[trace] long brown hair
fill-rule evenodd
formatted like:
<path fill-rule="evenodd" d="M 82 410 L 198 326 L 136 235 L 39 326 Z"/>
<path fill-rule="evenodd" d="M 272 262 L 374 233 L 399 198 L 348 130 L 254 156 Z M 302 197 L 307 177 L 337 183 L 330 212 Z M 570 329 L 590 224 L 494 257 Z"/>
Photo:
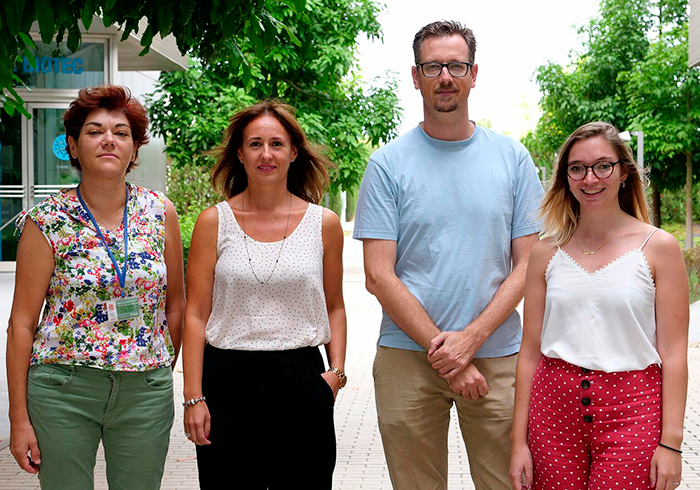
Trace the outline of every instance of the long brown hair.
<path fill-rule="evenodd" d="M 212 170 L 212 183 L 215 189 L 227 199 L 243 192 L 248 187 L 248 179 L 243 165 L 238 158 L 238 150 L 242 147 L 244 129 L 254 120 L 265 115 L 271 115 L 277 118 L 290 136 L 291 143 L 298 153 L 297 157 L 289 168 L 287 179 L 287 188 L 293 194 L 309 202 L 319 204 L 330 181 L 328 168 L 334 166 L 322 153 L 321 148 L 309 143 L 304 132 L 295 117 L 295 111 L 292 107 L 277 100 L 264 100 L 238 112 L 232 116 L 221 145 L 210 152 L 216 157 L 217 161 Z"/>
<path fill-rule="evenodd" d="M 553 238 L 557 245 L 562 245 L 568 242 L 576 230 L 581 206 L 569 189 L 568 177 L 567 173 L 569 153 L 576 142 L 595 137 L 602 137 L 616 152 L 620 167 L 627 175 L 624 186 L 619 189 L 618 198 L 621 209 L 630 215 L 646 223 L 650 223 L 645 191 L 646 184 L 644 174 L 640 172 L 634 160 L 629 146 L 620 138 L 618 130 L 611 124 L 604 122 L 591 122 L 580 127 L 571 134 L 559 150 L 553 178 L 540 208 L 541 215 L 543 219 L 543 233 Z"/>

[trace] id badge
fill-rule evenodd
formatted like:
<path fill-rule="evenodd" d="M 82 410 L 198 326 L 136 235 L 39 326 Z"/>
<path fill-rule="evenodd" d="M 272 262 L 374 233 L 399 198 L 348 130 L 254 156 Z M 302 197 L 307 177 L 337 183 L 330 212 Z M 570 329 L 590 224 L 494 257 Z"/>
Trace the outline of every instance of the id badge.
<path fill-rule="evenodd" d="M 140 309 L 137 297 L 126 297 L 124 298 L 119 298 L 115 300 L 106 302 L 106 308 L 109 322 L 128 320 L 140 317 Z"/>

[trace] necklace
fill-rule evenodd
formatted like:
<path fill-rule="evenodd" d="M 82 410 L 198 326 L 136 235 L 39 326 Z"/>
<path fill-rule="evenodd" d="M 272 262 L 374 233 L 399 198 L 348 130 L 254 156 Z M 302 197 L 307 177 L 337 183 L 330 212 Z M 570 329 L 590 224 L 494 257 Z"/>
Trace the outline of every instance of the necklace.
<path fill-rule="evenodd" d="M 592 255 L 594 254 L 610 242 L 613 237 L 619 232 L 623 225 L 625 220 L 623 218 L 622 222 L 613 235 L 612 235 L 600 246 L 594 250 L 592 251 L 584 250 L 578 243 L 577 239 L 575 238 L 574 237 L 575 243 L 576 245 L 583 254 L 584 255 Z"/>
<path fill-rule="evenodd" d="M 121 217 L 116 223 L 114 223 L 111 227 L 108 222 L 98 215 L 96 212 L 83 196 L 83 199 L 88 208 L 92 213 L 105 227 L 105 228 L 115 234 L 115 230 L 118 226 L 123 221 Z M 119 211 L 121 215 L 121 213 L 124 207 L 125 206 L 121 206 Z"/>
<path fill-rule="evenodd" d="M 247 235 L 245 232 L 245 203 L 244 192 L 242 195 L 242 215 L 241 213 L 243 237 L 246 253 L 252 273 L 259 284 L 263 284 L 268 283 L 275 271 L 280 257 L 286 241 L 291 212 L 292 198 L 292 194 L 290 194 L 288 213 L 284 236 L 273 268 L 268 278 L 263 281 L 258 276 L 253 266 L 251 257 L 250 256 L 247 243 Z"/>

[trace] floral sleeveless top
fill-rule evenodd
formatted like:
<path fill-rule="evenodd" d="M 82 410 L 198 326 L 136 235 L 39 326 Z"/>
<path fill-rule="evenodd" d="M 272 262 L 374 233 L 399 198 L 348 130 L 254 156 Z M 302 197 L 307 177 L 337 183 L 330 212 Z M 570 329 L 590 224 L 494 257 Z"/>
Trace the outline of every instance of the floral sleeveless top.
<path fill-rule="evenodd" d="M 174 354 L 165 316 L 167 277 L 164 257 L 165 245 L 165 198 L 162 193 L 127 184 L 129 188 L 128 215 L 128 267 L 125 285 L 125 297 L 137 297 L 141 313 L 138 318 L 109 322 L 105 303 L 122 297 L 122 289 L 107 251 L 79 199 L 62 191 L 36 205 L 16 221 L 21 233 L 28 218 L 36 223 L 52 248 L 55 265 L 46 296 L 42 317 L 35 334 L 30 365 L 58 363 L 121 371 L 143 371 L 171 365 Z M 114 232 L 101 228 L 120 269 L 124 264 L 124 232 L 123 224 Z"/>

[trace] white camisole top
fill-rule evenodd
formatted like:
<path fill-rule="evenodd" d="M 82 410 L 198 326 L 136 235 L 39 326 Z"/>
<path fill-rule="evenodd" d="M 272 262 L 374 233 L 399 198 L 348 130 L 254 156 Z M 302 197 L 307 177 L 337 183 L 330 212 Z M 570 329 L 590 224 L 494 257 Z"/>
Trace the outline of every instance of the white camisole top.
<path fill-rule="evenodd" d="M 559 247 L 551 259 L 545 272 L 546 286 L 546 300 L 541 339 L 541 352 L 544 356 L 561 359 L 576 366 L 607 372 L 642 370 L 653 364 L 661 364 L 661 359 L 656 349 L 655 288 L 654 280 L 642 249 L 654 233 L 656 228 L 638 248 L 633 249 L 595 272 L 590 273 L 577 264 L 574 259 Z"/>
<path fill-rule="evenodd" d="M 325 344 L 330 341 L 330 328 L 323 285 L 322 207 L 309 203 L 306 213 L 299 224 L 287 238 L 279 258 L 279 263 L 274 267 L 282 242 L 259 242 L 247 236 L 248 254 L 244 245 L 244 233 L 237 221 L 229 204 L 225 201 L 216 205 L 219 220 L 218 227 L 217 252 L 211 313 L 206 326 L 206 342 L 220 349 L 271 351 L 286 350 Z M 262 284 L 255 278 L 248 260 L 249 255 L 257 277 L 266 282 Z"/>

